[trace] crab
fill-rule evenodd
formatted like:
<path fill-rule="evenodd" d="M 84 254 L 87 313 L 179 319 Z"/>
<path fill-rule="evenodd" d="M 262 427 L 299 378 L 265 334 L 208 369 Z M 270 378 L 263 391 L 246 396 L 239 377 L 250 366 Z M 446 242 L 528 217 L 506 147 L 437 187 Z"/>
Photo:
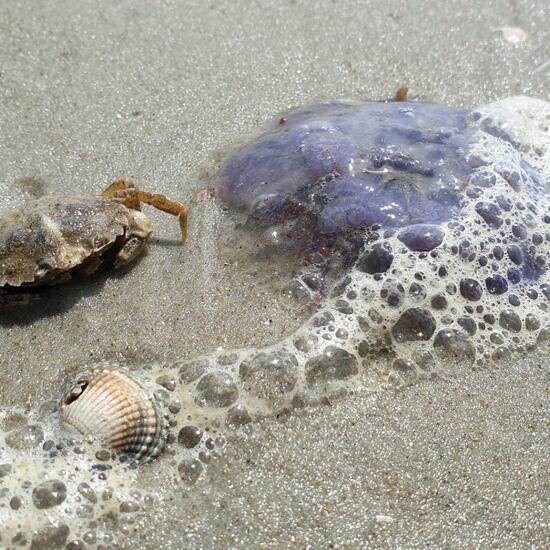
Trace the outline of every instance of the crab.
<path fill-rule="evenodd" d="M 152 233 L 151 221 L 139 210 L 142 202 L 179 218 L 182 243 L 186 241 L 187 225 L 187 210 L 184 206 L 161 195 L 138 190 L 130 180 L 120 180 L 107 187 L 100 196 L 46 196 L 26 204 L 19 209 L 0 216 L 0 291 L 11 292 L 24 288 L 56 285 L 71 279 L 75 274 L 87 276 L 93 274 L 102 266 L 120 267 L 130 263 L 142 253 Z"/>

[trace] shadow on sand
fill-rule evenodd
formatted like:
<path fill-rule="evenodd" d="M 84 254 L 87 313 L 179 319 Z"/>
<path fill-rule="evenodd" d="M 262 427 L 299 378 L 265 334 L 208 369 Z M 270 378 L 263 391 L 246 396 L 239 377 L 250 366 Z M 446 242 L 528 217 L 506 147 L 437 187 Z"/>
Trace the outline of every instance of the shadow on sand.
<path fill-rule="evenodd" d="M 0 327 L 27 326 L 43 318 L 52 317 L 67 311 L 82 299 L 99 294 L 108 279 L 117 279 L 123 277 L 147 255 L 143 254 L 140 258 L 128 265 L 115 270 L 107 269 L 87 278 L 83 277 L 76 277 L 71 281 L 54 286 L 46 287 L 27 288 L 22 292 L 11 290 L 0 295 Z"/>

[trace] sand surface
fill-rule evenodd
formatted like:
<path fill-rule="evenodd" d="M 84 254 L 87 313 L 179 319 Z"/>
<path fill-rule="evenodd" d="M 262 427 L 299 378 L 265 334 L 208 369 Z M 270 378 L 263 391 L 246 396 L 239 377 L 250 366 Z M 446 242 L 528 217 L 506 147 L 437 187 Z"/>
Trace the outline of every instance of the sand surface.
<path fill-rule="evenodd" d="M 116 179 L 127 175 L 143 186 L 189 204 L 227 152 L 277 113 L 322 98 L 378 99 L 391 96 L 399 85 L 408 85 L 412 97 L 471 107 L 518 93 L 549 99 L 550 67 L 550 9 L 546 1 L 445 2 L 319 1 L 315 2 L 175 1 L 69 2 L 3 1 L 0 8 L 0 212 L 41 193 L 94 194 Z M 550 545 L 548 365 L 543 354 L 489 371 L 465 373 L 450 381 L 434 380 L 402 392 L 350 397 L 343 403 L 257 424 L 248 436 L 233 440 L 226 454 L 194 488 L 172 487 L 160 463 L 142 474 L 145 486 L 158 476 L 163 504 L 127 543 L 147 548 L 216 547 L 350 546 L 417 547 L 544 547 Z M 170 360 L 216 349 L 266 344 L 294 331 L 306 314 L 281 300 L 277 268 L 247 264 L 223 254 L 225 215 L 211 203 L 191 206 L 189 243 L 179 247 L 177 223 L 167 215 L 151 212 L 157 235 L 145 257 L 130 269 L 86 284 L 72 284 L 46 297 L 36 313 L 3 315 L 0 321 L 0 398 L 3 404 L 33 407 L 57 391 L 67 372 L 102 359 L 134 363 Z M 495 29 L 505 25 L 521 27 L 530 34 L 526 42 L 513 46 Z"/>

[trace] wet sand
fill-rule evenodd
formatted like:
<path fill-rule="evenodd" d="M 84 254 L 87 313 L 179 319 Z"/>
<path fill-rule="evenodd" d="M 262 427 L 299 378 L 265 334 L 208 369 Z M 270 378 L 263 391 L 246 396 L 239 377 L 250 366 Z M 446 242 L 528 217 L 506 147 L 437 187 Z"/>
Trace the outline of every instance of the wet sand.
<path fill-rule="evenodd" d="M 129 175 L 143 186 L 189 204 L 226 152 L 277 113 L 320 98 L 388 98 L 399 85 L 408 85 L 412 97 L 471 107 L 519 93 L 548 99 L 550 11 L 545 2 L 451 2 L 444 7 L 428 0 L 419 2 L 197 2 L 6 2 L 0 5 L 0 211 L 43 193 L 98 193 L 113 180 Z M 354 546 L 362 542 L 389 547 L 521 547 L 549 545 L 548 426 L 548 366 L 541 358 L 515 358 L 512 366 L 422 384 L 403 392 L 351 397 L 343 403 L 257 424 L 251 435 L 233 441 L 225 455 L 194 488 L 173 488 L 161 462 L 142 474 L 144 484 L 159 475 L 163 511 L 156 510 L 140 530 L 146 548 L 237 546 Z M 134 364 L 175 359 L 216 349 L 266 344 L 294 331 L 305 314 L 289 308 L 266 275 L 273 268 L 226 262 L 220 253 L 224 224 L 223 213 L 210 204 L 192 206 L 188 246 L 178 246 L 178 224 L 167 215 L 151 212 L 157 235 L 148 255 L 127 271 L 57 290 L 45 298 L 39 313 L 5 315 L 0 321 L 0 398 L 3 404 L 33 407 L 55 392 L 68 372 L 96 361 L 112 360 Z M 505 25 L 520 26 L 530 33 L 528 41 L 514 47 L 493 29 Z"/>
<path fill-rule="evenodd" d="M 161 547 L 176 548 L 183 540 L 191 547 L 296 548 L 547 548 L 550 538 L 549 423 L 550 370 L 543 356 L 450 380 L 427 382 L 401 392 L 389 390 L 369 396 L 356 396 L 339 403 L 297 413 L 281 419 L 266 421 L 254 426 L 250 435 L 232 441 L 221 463 L 209 469 L 207 478 L 192 488 L 171 491 L 154 525 L 144 526 L 145 541 L 152 547 L 161 540 Z"/>

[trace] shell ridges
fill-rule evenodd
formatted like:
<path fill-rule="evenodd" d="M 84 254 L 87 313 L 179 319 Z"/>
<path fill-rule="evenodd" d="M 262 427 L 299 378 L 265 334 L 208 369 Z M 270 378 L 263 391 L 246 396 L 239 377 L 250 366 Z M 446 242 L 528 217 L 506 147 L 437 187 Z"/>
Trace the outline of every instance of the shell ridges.
<path fill-rule="evenodd" d="M 134 461 L 145 462 L 160 454 L 166 442 L 166 431 L 161 412 L 155 398 L 149 395 L 143 386 L 136 381 L 126 372 L 107 368 L 99 368 L 75 375 L 68 384 L 61 405 L 62 422 L 73 427 L 84 435 L 92 435 L 119 452 L 129 455 Z"/>

